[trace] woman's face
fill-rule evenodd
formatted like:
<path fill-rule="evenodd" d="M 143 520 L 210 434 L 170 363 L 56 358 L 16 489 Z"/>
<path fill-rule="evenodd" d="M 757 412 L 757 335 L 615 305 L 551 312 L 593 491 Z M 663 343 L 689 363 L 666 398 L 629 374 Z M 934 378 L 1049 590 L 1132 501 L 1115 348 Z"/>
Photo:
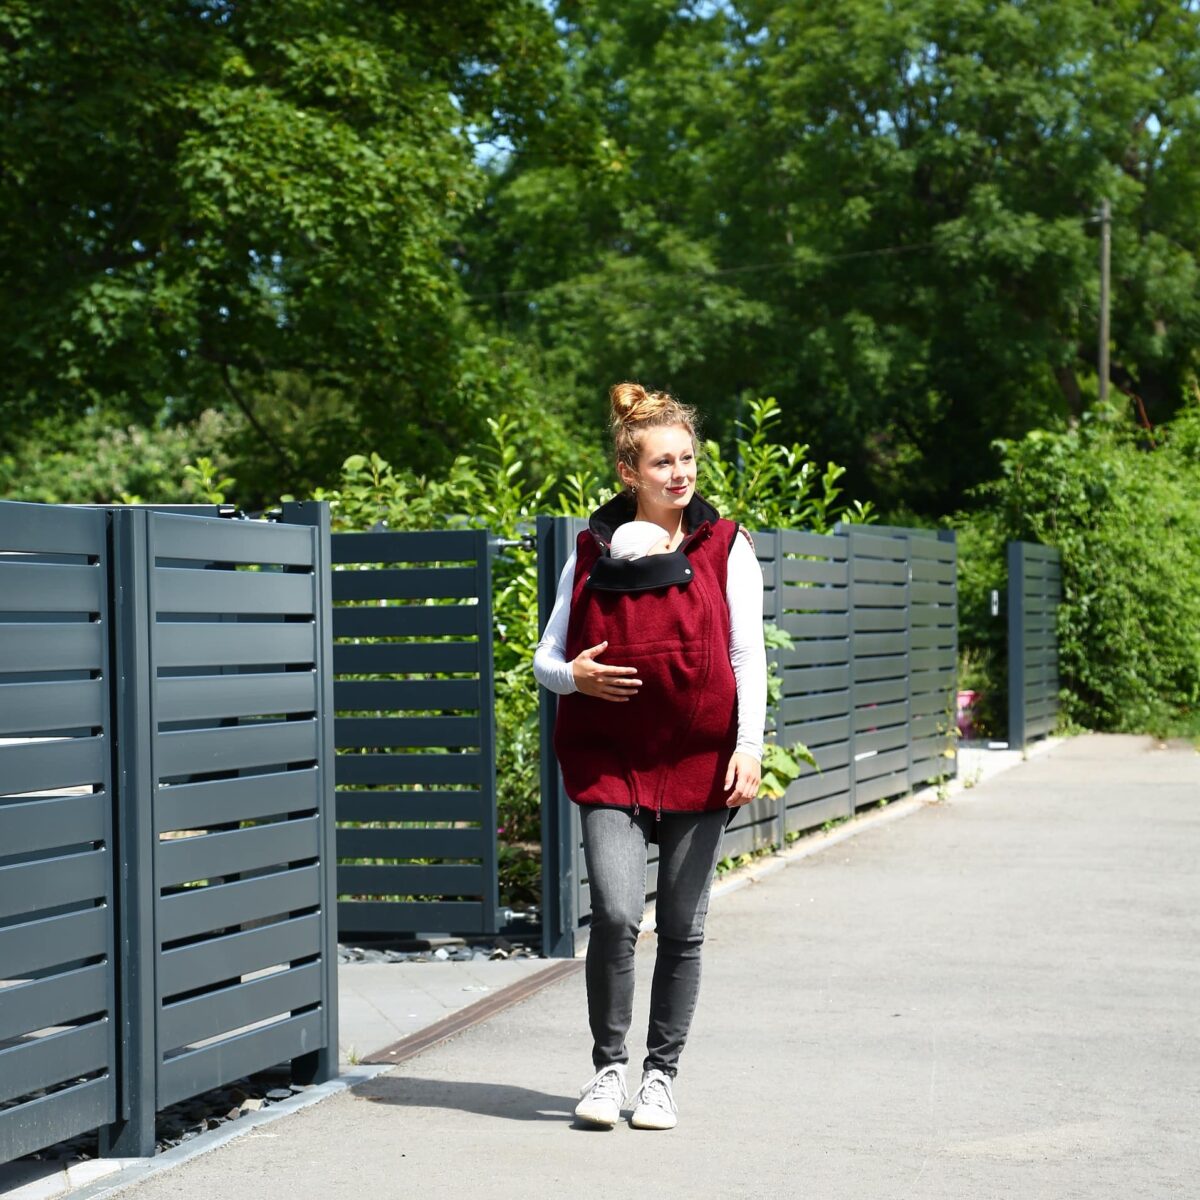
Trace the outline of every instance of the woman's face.
<path fill-rule="evenodd" d="M 624 464 L 618 464 L 622 482 L 634 487 L 639 510 L 649 516 L 660 515 L 665 517 L 686 508 L 694 493 L 696 477 L 696 462 L 692 437 L 684 426 L 667 426 L 648 429 L 641 437 L 641 451 L 636 472 L 632 471 Z"/>

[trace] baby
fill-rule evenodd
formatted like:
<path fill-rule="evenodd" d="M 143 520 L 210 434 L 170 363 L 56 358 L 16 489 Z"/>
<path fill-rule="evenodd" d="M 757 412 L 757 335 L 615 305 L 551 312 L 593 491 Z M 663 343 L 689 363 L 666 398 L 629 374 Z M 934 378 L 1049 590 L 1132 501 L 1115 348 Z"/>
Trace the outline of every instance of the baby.
<path fill-rule="evenodd" d="M 658 525 L 651 522 L 634 520 L 623 524 L 614 531 L 610 548 L 611 558 L 630 559 L 669 552 L 670 536 Z"/>

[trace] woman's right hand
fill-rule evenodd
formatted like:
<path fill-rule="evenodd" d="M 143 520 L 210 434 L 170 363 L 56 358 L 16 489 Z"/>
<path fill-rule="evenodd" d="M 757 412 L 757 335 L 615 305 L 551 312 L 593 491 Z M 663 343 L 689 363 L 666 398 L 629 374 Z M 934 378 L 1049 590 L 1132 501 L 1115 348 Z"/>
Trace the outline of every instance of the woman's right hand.
<path fill-rule="evenodd" d="M 583 694 L 608 701 L 626 702 L 636 695 L 642 681 L 636 677 L 637 669 L 633 667 L 612 666 L 596 662 L 597 657 L 607 648 L 607 640 L 579 653 L 572 662 L 572 673 L 577 690 Z"/>

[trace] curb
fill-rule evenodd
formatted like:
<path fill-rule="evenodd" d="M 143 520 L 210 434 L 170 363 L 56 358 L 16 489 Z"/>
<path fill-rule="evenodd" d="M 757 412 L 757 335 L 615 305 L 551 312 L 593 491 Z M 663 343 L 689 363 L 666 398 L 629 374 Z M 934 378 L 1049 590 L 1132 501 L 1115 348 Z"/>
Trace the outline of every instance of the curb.
<path fill-rule="evenodd" d="M 69 1196 L 71 1200 L 95 1200 L 114 1195 L 160 1172 L 186 1163 L 277 1120 L 327 1099 L 336 1094 L 372 1079 L 388 1070 L 388 1066 L 365 1066 L 256 1112 L 247 1113 L 237 1120 L 153 1157 L 140 1159 L 110 1176 L 84 1187 L 62 1192 L 58 1196 Z"/>

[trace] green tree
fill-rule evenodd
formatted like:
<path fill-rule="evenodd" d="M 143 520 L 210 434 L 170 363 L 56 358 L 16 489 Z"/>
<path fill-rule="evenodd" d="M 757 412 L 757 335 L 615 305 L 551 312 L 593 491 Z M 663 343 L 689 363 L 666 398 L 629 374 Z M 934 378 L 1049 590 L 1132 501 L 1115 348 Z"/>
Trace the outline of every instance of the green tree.
<path fill-rule="evenodd" d="M 450 250 L 482 194 L 475 139 L 516 135 L 541 94 L 538 70 L 554 49 L 550 20 L 536 0 L 476 0 L 471 5 L 294 0 L 265 4 L 186 0 L 150 5 L 89 0 L 9 0 L 0 11 L 0 353 L 0 450 L 13 451 L 34 418 L 76 419 L 88 411 L 146 426 L 196 418 L 204 409 L 230 409 L 243 425 L 242 445 L 261 478 L 242 480 L 265 495 L 309 482 L 313 470 L 332 470 L 364 430 L 395 453 L 433 461 L 448 458 L 448 444 L 476 430 L 493 399 L 490 380 L 463 385 L 471 350 Z M 314 456 L 307 417 L 330 404 L 348 433 Z"/>
<path fill-rule="evenodd" d="M 685 3 L 668 0 L 562 0 L 554 7 L 563 48 L 563 72 L 543 116 L 525 126 L 512 154 L 494 161 L 494 182 L 468 257 L 470 286 L 503 326 L 536 343 L 581 398 L 593 381 L 632 373 L 674 387 L 714 416 L 718 435 L 727 436 L 744 395 L 774 394 L 785 412 L 786 432 L 847 466 L 852 492 L 932 515 L 957 507 L 967 487 L 999 469 L 992 442 L 1041 426 L 1077 422 L 1096 396 L 1097 206 L 1105 195 L 1114 201 L 1113 384 L 1155 424 L 1177 410 L 1198 360 L 1200 235 L 1192 218 L 1200 202 L 1200 11 L 1181 0 L 1024 0 L 939 0 Z"/>

